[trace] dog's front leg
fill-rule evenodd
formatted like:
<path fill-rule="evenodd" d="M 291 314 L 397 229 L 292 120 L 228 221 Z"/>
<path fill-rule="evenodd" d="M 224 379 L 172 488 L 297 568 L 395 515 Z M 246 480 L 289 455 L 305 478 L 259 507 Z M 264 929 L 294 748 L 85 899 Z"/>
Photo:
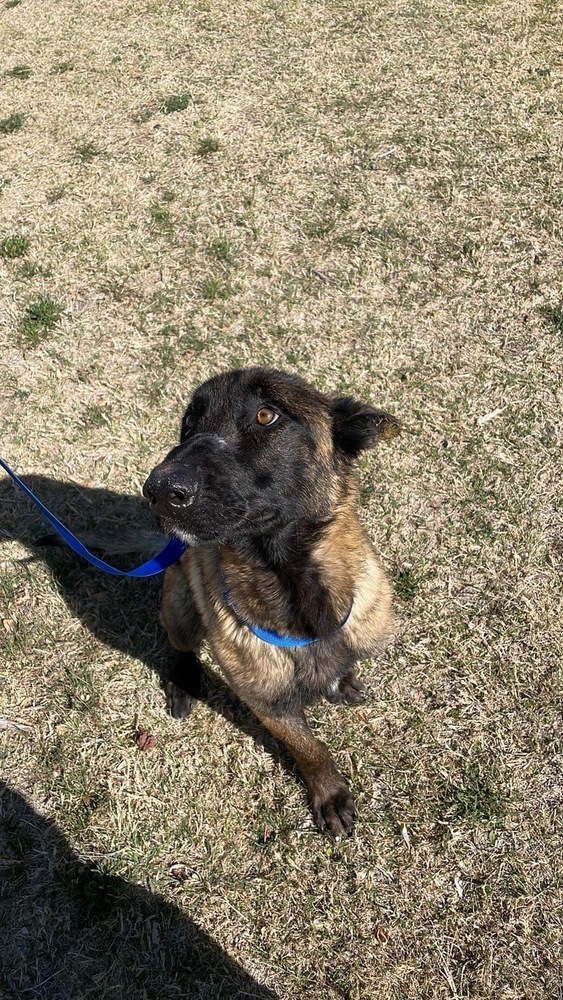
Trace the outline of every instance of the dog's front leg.
<path fill-rule="evenodd" d="M 335 836 L 350 834 L 353 829 L 356 814 L 354 800 L 344 779 L 335 766 L 326 746 L 314 736 L 303 714 L 280 716 L 272 716 L 256 713 L 260 720 L 275 737 L 283 742 L 295 760 L 306 782 L 313 815 L 317 825 L 322 831 L 327 830 Z"/>
<path fill-rule="evenodd" d="M 164 687 L 168 709 L 173 718 L 182 719 L 188 717 L 201 695 L 202 683 L 202 667 L 196 652 L 174 650 L 174 658 Z"/>
<path fill-rule="evenodd" d="M 161 621 L 167 632 L 170 643 L 174 651 L 173 661 L 168 672 L 168 676 L 164 685 L 169 711 L 174 718 L 185 718 L 190 714 L 201 692 L 202 676 L 202 668 L 198 653 L 204 634 L 203 624 L 181 565 L 177 563 L 167 569 L 165 574 L 161 606 Z"/>

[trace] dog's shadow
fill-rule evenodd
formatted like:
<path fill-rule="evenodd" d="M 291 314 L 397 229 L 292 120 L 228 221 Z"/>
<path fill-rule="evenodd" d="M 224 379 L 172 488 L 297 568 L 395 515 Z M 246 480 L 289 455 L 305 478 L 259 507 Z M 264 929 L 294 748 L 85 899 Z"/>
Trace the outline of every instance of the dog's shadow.
<path fill-rule="evenodd" d="M 77 858 L 58 828 L 35 811 L 23 797 L 0 781 L 0 995 L 8 1000 L 19 1000 L 26 995 L 48 1000 L 75 1000 L 86 996 L 95 1000 L 114 998 L 165 1000 L 182 998 L 228 1000 L 276 1000 L 276 994 L 254 980 L 184 913 L 157 895 Z"/>
<path fill-rule="evenodd" d="M 19 560 L 24 566 L 41 559 L 49 567 L 53 582 L 74 616 L 103 643 L 142 661 L 156 673 L 162 685 L 169 678 L 173 664 L 173 656 L 158 618 L 159 599 L 162 577 L 134 578 L 112 576 L 92 566 L 65 546 L 37 545 L 37 541 L 53 534 L 51 527 L 23 492 L 9 478 L 0 479 L 0 541 L 16 540 L 28 548 L 30 555 Z M 25 475 L 21 479 L 53 513 L 80 538 L 92 534 L 108 540 L 109 547 L 126 548 L 134 537 L 148 537 L 155 532 L 154 520 L 143 497 L 121 494 L 106 489 L 89 487 L 38 475 Z M 200 698 L 262 746 L 292 775 L 296 774 L 294 764 L 286 752 L 233 695 L 228 687 L 215 675 L 203 685 Z M 98 554 L 120 569 L 131 569 L 151 556 L 147 553 Z"/>

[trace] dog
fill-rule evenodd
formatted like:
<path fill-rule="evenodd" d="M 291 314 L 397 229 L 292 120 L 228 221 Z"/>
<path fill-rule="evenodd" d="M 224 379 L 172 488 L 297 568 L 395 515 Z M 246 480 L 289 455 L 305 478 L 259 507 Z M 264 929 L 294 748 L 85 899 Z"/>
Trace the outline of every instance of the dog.
<path fill-rule="evenodd" d="M 180 442 L 150 474 L 142 490 L 163 529 L 183 539 L 189 546 L 179 561 L 165 571 L 160 615 L 176 657 L 173 675 L 166 685 L 172 715 L 186 718 L 197 700 L 202 670 L 198 654 L 205 638 L 233 691 L 293 756 L 306 784 L 316 826 L 338 837 L 352 833 L 356 816 L 354 798 L 324 744 L 311 733 L 304 709 L 324 697 L 334 703 L 354 704 L 362 701 L 364 689 L 353 668 L 358 658 L 379 653 L 391 628 L 392 600 L 391 586 L 358 519 L 358 455 L 397 433 L 398 421 L 389 414 L 348 396 L 330 398 L 296 375 L 257 366 L 216 375 L 196 389 L 182 420 Z"/>

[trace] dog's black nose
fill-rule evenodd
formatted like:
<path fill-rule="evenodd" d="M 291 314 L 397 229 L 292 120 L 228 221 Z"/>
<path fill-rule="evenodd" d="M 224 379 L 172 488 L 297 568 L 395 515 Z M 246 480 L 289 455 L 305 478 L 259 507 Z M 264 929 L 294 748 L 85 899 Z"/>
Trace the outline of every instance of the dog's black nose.
<path fill-rule="evenodd" d="M 191 505 L 197 490 L 197 483 L 189 481 L 176 467 L 162 464 L 152 471 L 143 487 L 143 494 L 149 501 L 152 509 L 155 514 L 171 513 L 173 509 Z"/>

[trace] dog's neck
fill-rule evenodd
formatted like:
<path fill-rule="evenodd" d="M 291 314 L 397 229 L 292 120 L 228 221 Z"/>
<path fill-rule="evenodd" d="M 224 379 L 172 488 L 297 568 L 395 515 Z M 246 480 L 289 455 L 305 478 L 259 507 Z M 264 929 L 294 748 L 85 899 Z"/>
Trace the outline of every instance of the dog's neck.
<path fill-rule="evenodd" d="M 307 637 L 322 638 L 331 634 L 338 628 L 349 609 L 353 596 L 353 573 L 348 565 L 345 541 L 341 536 L 343 527 L 350 531 L 350 511 L 345 527 L 340 513 L 330 517 L 305 519 L 288 524 L 277 532 L 267 536 L 254 536 L 236 544 L 222 547 L 221 562 L 228 583 L 232 589 L 237 608 L 254 624 Z"/>

